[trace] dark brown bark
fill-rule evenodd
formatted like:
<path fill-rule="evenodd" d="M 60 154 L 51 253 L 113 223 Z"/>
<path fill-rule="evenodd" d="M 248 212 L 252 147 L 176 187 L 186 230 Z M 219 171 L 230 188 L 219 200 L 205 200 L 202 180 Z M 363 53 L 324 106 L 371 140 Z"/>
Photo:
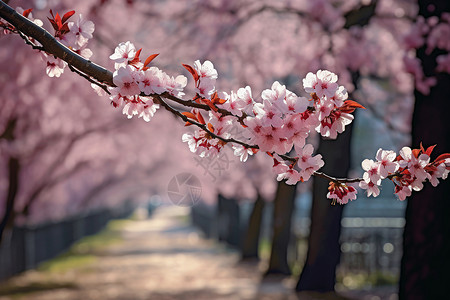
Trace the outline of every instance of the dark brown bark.
<path fill-rule="evenodd" d="M 15 157 L 10 157 L 8 161 L 8 191 L 6 197 L 6 203 L 5 212 L 1 221 L 0 222 L 0 243 L 1 243 L 6 229 L 10 228 L 13 224 L 15 215 L 14 209 L 16 196 L 19 188 L 19 179 L 20 167 L 19 160 Z M 16 125 L 16 120 L 14 119 L 9 121 L 4 131 L 0 137 L 0 139 L 5 139 L 9 141 L 14 140 L 14 132 Z"/>
<path fill-rule="evenodd" d="M 268 268 L 265 275 L 277 274 L 286 275 L 290 275 L 291 271 L 289 265 L 287 256 L 289 243 L 291 235 L 291 220 L 295 205 L 296 191 L 296 185 L 288 185 L 283 181 L 278 183 L 278 186 L 274 203 L 273 212 L 272 229 L 273 233 L 271 251 Z"/>
<path fill-rule="evenodd" d="M 307 259 L 296 287 L 296 291 L 317 291 L 322 292 L 333 291 L 336 278 L 335 271 L 340 259 L 340 246 L 339 241 L 341 226 L 341 218 L 344 206 L 338 205 L 332 206 L 330 200 L 325 196 L 328 192 L 328 182 L 320 178 L 314 178 L 313 187 L 313 201 L 311 215 L 311 224 L 308 245 Z M 318 150 L 326 163 L 322 171 L 341 177 L 346 177 L 350 166 L 350 145 L 352 134 L 352 127 L 348 126 L 343 134 L 340 135 L 337 140 L 321 140 Z"/>
<path fill-rule="evenodd" d="M 242 244 L 242 252 L 241 256 L 242 260 L 255 259 L 259 259 L 258 253 L 260 237 L 262 220 L 263 220 L 263 214 L 265 205 L 265 201 L 259 193 L 258 194 L 257 198 L 253 205 L 252 211 L 250 216 Z"/>
<path fill-rule="evenodd" d="M 33 38 L 41 43 L 45 51 L 65 61 L 77 69 L 103 83 L 113 86 L 112 73 L 106 69 L 90 61 L 85 59 L 57 41 L 49 32 L 33 23 L 33 22 L 19 14 L 12 8 L 2 1 L 0 1 L 0 17 L 4 19 L 17 28 L 21 32 L 27 36 Z"/>
<path fill-rule="evenodd" d="M 449 295 L 448 285 L 450 277 L 450 207 L 448 202 L 450 193 L 450 180 L 442 181 L 437 188 L 433 188 L 428 182 L 422 191 L 416 192 L 408 199 L 406 214 L 406 224 L 404 232 L 403 251 L 399 289 L 399 296 L 400 300 L 421 299 L 447 299 Z M 434 152 L 439 153 L 450 153 L 450 122 L 448 122 L 448 113 L 450 109 L 450 74 L 437 74 L 437 85 L 432 87 L 429 95 L 424 95 L 415 90 L 415 103 L 412 128 L 412 147 L 418 147 L 421 141 L 426 146 L 437 144 Z M 421 0 L 419 14 L 425 17 L 438 16 L 445 11 L 450 12 L 450 2 L 446 0 L 437 1 Z M 436 56 L 444 53 L 436 49 L 428 55 L 423 48 L 418 50 L 417 55 L 422 62 L 424 73 L 428 76 L 436 75 L 434 71 L 436 66 Z M 433 4 L 434 10 L 429 9 Z"/>

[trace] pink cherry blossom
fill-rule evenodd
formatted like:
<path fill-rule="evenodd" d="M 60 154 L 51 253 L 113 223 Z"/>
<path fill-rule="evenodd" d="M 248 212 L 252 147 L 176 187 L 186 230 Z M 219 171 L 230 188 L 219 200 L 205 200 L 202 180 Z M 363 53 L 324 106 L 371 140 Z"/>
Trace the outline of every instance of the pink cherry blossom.
<path fill-rule="evenodd" d="M 160 94 L 165 92 L 165 88 L 161 84 L 162 71 L 156 67 L 152 67 L 146 70 L 136 73 L 136 80 L 138 84 L 140 91 L 148 95 L 155 93 Z"/>
<path fill-rule="evenodd" d="M 421 154 L 417 159 L 412 153 L 411 148 L 407 147 L 403 147 L 400 151 L 400 156 L 404 159 L 399 161 L 400 167 L 407 167 L 412 176 L 414 176 L 421 181 L 423 181 L 428 178 L 431 178 L 424 168 L 429 162 L 430 158 L 427 154 Z"/>
<path fill-rule="evenodd" d="M 313 173 L 320 169 L 324 165 L 324 161 L 322 160 L 322 156 L 319 154 L 315 156 L 312 156 L 314 149 L 311 144 L 307 144 L 301 148 L 295 146 L 295 150 L 297 154 L 298 158 L 297 165 L 302 169 L 301 176 L 305 182 L 306 181 L 309 180 Z"/>
<path fill-rule="evenodd" d="M 288 110 L 287 103 L 286 105 L 285 99 L 287 91 L 285 85 L 281 85 L 278 81 L 275 81 L 272 85 L 271 89 L 267 89 L 265 90 L 261 93 L 261 97 L 264 101 L 262 102 L 266 103 L 270 103 L 273 107 L 277 109 L 280 114 L 285 114 Z"/>
<path fill-rule="evenodd" d="M 115 68 L 118 69 L 118 68 L 126 66 L 130 60 L 131 61 L 134 57 L 136 53 L 136 49 L 134 45 L 134 44 L 129 41 L 125 42 L 121 42 L 115 49 L 115 52 L 111 55 L 108 57 L 115 62 Z"/>
<path fill-rule="evenodd" d="M 60 77 L 61 75 L 64 71 L 64 69 L 67 64 L 66 62 L 62 60 L 51 55 L 50 55 L 45 59 L 47 59 L 47 63 L 46 72 L 49 77 Z"/>
<path fill-rule="evenodd" d="M 223 93 L 223 98 L 227 101 L 221 106 L 225 109 L 230 112 L 234 115 L 240 117 L 242 116 L 242 106 L 237 95 L 237 94 L 232 91 L 231 94 Z"/>
<path fill-rule="evenodd" d="M 383 150 L 379 148 L 376 154 L 376 158 L 379 163 L 379 173 L 381 177 L 381 178 L 385 178 L 390 174 L 394 173 L 399 169 L 399 165 L 396 161 L 395 163 L 394 161 L 397 155 L 394 151 L 389 151 Z"/>
<path fill-rule="evenodd" d="M 299 172 L 296 170 L 292 168 L 288 168 L 285 173 L 278 174 L 277 179 L 279 181 L 286 179 L 286 184 L 291 185 L 293 185 L 300 181 L 301 176 Z"/>
<path fill-rule="evenodd" d="M 446 169 L 446 167 L 445 163 L 441 163 L 432 170 L 434 171 L 429 171 L 430 176 L 429 180 L 431 184 L 435 187 L 439 184 L 439 178 L 445 179 L 447 178 L 450 171 Z"/>
<path fill-rule="evenodd" d="M 125 66 L 127 67 L 122 67 L 117 70 L 113 73 L 113 81 L 117 88 L 112 88 L 111 91 L 120 94 L 124 96 L 128 96 L 137 95 L 141 92 L 135 78 L 136 74 L 134 70 L 129 66 Z"/>
<path fill-rule="evenodd" d="M 253 153 L 252 149 L 248 148 L 245 147 L 239 144 L 233 144 L 232 146 L 234 150 L 234 155 L 239 157 L 241 162 L 246 162 L 248 158 L 249 155 L 253 155 Z"/>
<path fill-rule="evenodd" d="M 320 98 L 325 96 L 329 98 L 334 97 L 335 93 L 338 88 L 338 86 L 336 82 L 338 78 L 336 74 L 326 70 L 318 70 L 316 74 L 309 72 L 303 81 L 303 86 L 306 92 L 311 93 L 316 93 Z"/>
<path fill-rule="evenodd" d="M 245 88 L 239 88 L 236 93 L 237 99 L 237 101 L 242 108 L 243 112 L 247 114 L 253 113 L 252 112 L 253 106 L 255 102 L 252 97 L 252 93 L 251 88 L 250 86 L 246 86 Z"/>
<path fill-rule="evenodd" d="M 288 108 L 288 112 L 294 114 L 299 113 L 303 113 L 307 108 L 309 106 L 309 102 L 307 98 L 303 97 L 299 97 L 295 94 L 294 93 L 287 90 L 286 95 L 285 101 Z"/>
<path fill-rule="evenodd" d="M 329 199 L 333 199 L 332 205 L 333 204 L 337 203 L 342 205 L 348 203 L 348 201 L 356 200 L 357 196 L 357 192 L 355 188 L 351 186 L 344 184 L 340 184 L 331 182 L 330 184 L 329 191 L 327 194 L 327 198 Z"/>
<path fill-rule="evenodd" d="M 405 197 L 411 196 L 412 191 L 412 187 L 410 186 L 400 186 L 396 185 L 395 188 L 395 192 L 394 192 L 401 201 L 405 200 L 407 198 Z"/>
<path fill-rule="evenodd" d="M 197 72 L 200 78 L 203 79 L 201 78 L 217 79 L 218 77 L 218 73 L 216 69 L 214 67 L 211 61 L 205 61 L 202 65 L 198 59 L 194 63 L 194 68 Z"/>
<path fill-rule="evenodd" d="M 95 26 L 93 22 L 88 20 L 84 18 L 82 14 L 79 14 L 78 17 L 77 21 L 73 22 L 69 22 L 68 25 L 70 32 L 69 34 L 74 36 L 76 41 L 76 45 L 78 45 L 78 47 L 83 47 L 86 43 L 87 45 L 88 40 L 93 38 L 93 33 L 95 29 Z"/>
<path fill-rule="evenodd" d="M 187 78 L 183 75 L 179 75 L 176 77 L 169 77 L 166 84 L 166 88 L 169 93 L 170 94 L 176 97 L 181 97 L 185 95 L 183 91 L 187 84 Z"/>
<path fill-rule="evenodd" d="M 277 107 L 267 100 L 263 100 L 265 101 L 262 103 L 256 103 L 253 108 L 254 111 L 257 118 L 261 120 L 263 126 L 271 126 L 278 127 L 282 126 L 283 122 L 280 112 Z"/>
<path fill-rule="evenodd" d="M 380 190 L 377 184 L 371 181 L 367 182 L 364 180 L 360 182 L 359 183 L 359 187 L 366 190 L 367 194 L 367 196 L 371 196 L 376 197 L 380 194 Z"/>
<path fill-rule="evenodd" d="M 378 185 L 381 183 L 381 177 L 379 173 L 379 169 L 380 163 L 369 159 L 365 159 L 362 163 L 362 168 L 366 171 L 363 175 L 363 178 L 366 183 L 372 182 Z"/>
<path fill-rule="evenodd" d="M 143 121 L 149 122 L 154 115 L 156 111 L 160 107 L 159 104 L 156 104 L 154 103 L 152 98 L 148 97 L 141 97 L 139 98 L 145 102 L 146 103 L 142 104 L 142 110 L 139 115 L 138 117 L 140 118 L 141 117 L 145 120 Z"/>

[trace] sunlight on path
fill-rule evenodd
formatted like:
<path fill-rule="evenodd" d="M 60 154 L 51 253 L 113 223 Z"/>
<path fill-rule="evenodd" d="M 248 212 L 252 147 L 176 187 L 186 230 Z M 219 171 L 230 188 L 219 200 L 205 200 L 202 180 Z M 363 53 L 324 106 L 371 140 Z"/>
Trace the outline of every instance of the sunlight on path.
<path fill-rule="evenodd" d="M 14 279 L 18 285 L 22 284 L 24 288 L 31 283 L 44 286 L 47 281 L 53 284 L 53 288 L 26 294 L 17 293 L 12 297 L 0 297 L 0 299 L 66 300 L 91 299 L 153 299 L 157 300 L 184 299 L 298 299 L 289 288 L 277 283 L 264 285 L 264 289 L 259 287 L 260 271 L 253 265 L 238 264 L 238 254 L 214 242 L 202 239 L 192 227 L 188 225 L 188 210 L 172 206 L 157 209 L 149 219 L 128 222 L 122 231 L 124 242 L 110 247 L 105 251 L 97 256 L 95 262 L 87 266 L 61 273 L 50 275 L 36 271 L 30 271 Z"/>

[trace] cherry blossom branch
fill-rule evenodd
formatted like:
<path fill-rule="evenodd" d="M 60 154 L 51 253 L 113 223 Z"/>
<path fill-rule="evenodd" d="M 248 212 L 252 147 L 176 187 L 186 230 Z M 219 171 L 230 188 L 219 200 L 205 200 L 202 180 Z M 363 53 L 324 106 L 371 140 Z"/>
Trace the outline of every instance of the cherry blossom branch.
<path fill-rule="evenodd" d="M 260 148 L 256 145 L 250 145 L 244 142 L 237 140 L 233 138 L 224 138 L 220 136 L 209 130 L 206 124 L 202 124 L 189 118 L 170 106 L 162 99 L 161 95 L 156 95 L 152 96 L 155 97 L 160 104 L 167 110 L 174 114 L 180 118 L 184 121 L 192 124 L 200 128 L 210 135 L 212 137 L 220 140 L 226 143 L 234 143 L 239 144 L 247 148 L 255 149 L 259 149 Z"/>
<path fill-rule="evenodd" d="M 346 178 L 336 178 L 328 175 L 322 172 L 317 172 L 317 171 L 312 175 L 323 178 L 329 181 L 342 184 L 347 183 L 356 183 L 360 182 L 364 180 L 363 178 L 350 178 L 352 179 Z"/>
<path fill-rule="evenodd" d="M 13 25 L 22 36 L 28 36 L 33 38 L 43 45 L 41 49 L 67 62 L 71 70 L 84 78 L 90 82 L 96 84 L 109 93 L 106 87 L 103 83 L 114 88 L 113 73 L 108 70 L 87 60 L 62 44 L 58 41 L 47 31 L 16 12 L 2 1 L 0 1 L 0 16 Z M 211 107 L 205 104 L 198 103 L 193 100 L 184 100 L 172 95 L 167 92 L 165 92 L 160 95 L 156 94 L 146 95 L 154 98 L 169 111 L 180 117 L 183 121 L 188 122 L 202 129 L 212 137 L 220 140 L 226 143 L 235 143 L 249 149 L 259 149 L 258 145 L 250 145 L 244 142 L 231 138 L 224 138 L 210 131 L 207 126 L 188 118 L 184 115 L 167 104 L 162 98 L 170 100 L 187 107 L 202 109 L 206 111 L 210 111 Z M 313 174 L 335 182 L 355 182 L 361 180 L 355 179 L 337 179 L 319 172 Z M 217 111 L 224 116 L 235 116 L 241 123 L 245 115 L 239 117 L 226 110 L 216 106 Z M 279 155 L 280 158 L 295 163 L 298 159 L 287 155 Z"/>
<path fill-rule="evenodd" d="M 51 53 L 52 55 L 65 61 L 87 75 L 96 78 L 99 82 L 114 86 L 112 73 L 108 70 L 86 59 L 74 52 L 64 45 L 58 42 L 53 35 L 43 28 L 38 26 L 27 18 L 18 13 L 4 2 L 0 0 L 0 17 L 4 19 L 25 35 L 33 38 L 41 44 L 45 52 Z"/>
<path fill-rule="evenodd" d="M 355 109 L 365 107 L 349 99 L 345 87 L 337 85 L 337 75 L 327 70 L 320 70 L 315 74 L 309 72 L 303 82 L 303 88 L 312 98 L 299 97 L 277 81 L 261 94 L 262 103 L 252 99 L 250 86 L 220 97 L 215 88 L 215 81 L 218 75 L 212 63 L 196 61 L 194 67 L 183 65 L 191 74 L 195 82 L 196 96 L 191 100 L 181 100 L 188 79 L 182 75 L 172 77 L 155 67 L 149 67 L 150 62 L 159 54 L 150 55 L 143 64 L 139 57 L 141 50 L 137 50 L 131 42 L 121 43 L 110 57 L 116 64 L 114 73 L 78 55 L 75 51 L 82 53 L 83 49 L 79 44 L 71 43 L 67 33 L 85 33 L 85 39 L 91 39 L 95 24 L 80 17 L 77 22 L 66 23 L 75 11 L 68 12 L 61 18 L 57 13 L 50 21 L 55 30 L 55 38 L 38 25 L 25 18 L 0 1 L 0 16 L 11 24 L 0 25 L 11 32 L 19 34 L 26 43 L 55 57 L 47 56 L 47 74 L 51 77 L 60 75 L 67 63 L 70 69 L 90 82 L 99 86 L 109 94 L 114 107 L 123 107 L 123 112 L 130 118 L 137 115 L 148 122 L 160 105 L 189 124 L 201 128 L 193 135 L 187 132 L 183 137 L 183 141 L 188 142 L 191 151 L 203 156 L 217 155 L 226 143 L 232 143 L 236 155 L 244 161 L 258 149 L 272 156 L 274 161 L 273 169 L 277 174 L 277 180 L 285 180 L 289 184 L 306 181 L 313 175 L 330 181 L 328 197 L 341 204 L 356 199 L 356 189 L 346 183 L 357 183 L 371 195 L 378 196 L 380 192 L 378 187 L 383 179 L 391 179 L 394 183 L 396 193 L 402 201 L 414 190 L 419 191 L 427 179 L 436 187 L 439 178 L 447 178 L 450 168 L 450 154 L 443 154 L 430 164 L 430 155 L 434 147 L 415 149 L 403 147 L 398 157 L 393 151 L 378 150 L 375 161 L 367 159 L 361 163 L 365 172 L 362 178 L 335 178 L 318 171 L 324 164 L 321 154 L 313 156 L 314 146 L 305 143 L 309 133 L 313 128 L 324 137 L 335 139 L 354 118 L 351 114 Z M 231 127 L 236 120 L 250 131 L 252 145 L 234 138 L 230 135 Z M 186 107 L 193 108 L 191 112 L 180 113 L 165 101 L 172 101 Z M 372 17 L 376 1 L 372 1 L 370 7 L 360 7 L 366 9 L 366 18 Z M 208 123 L 198 110 L 210 111 Z M 278 153 L 289 153 L 294 146 L 296 157 Z M 83 55 L 89 58 L 92 53 L 88 48 Z M 27 17 L 31 10 L 23 13 Z M 38 41 L 43 47 L 36 46 Z"/>

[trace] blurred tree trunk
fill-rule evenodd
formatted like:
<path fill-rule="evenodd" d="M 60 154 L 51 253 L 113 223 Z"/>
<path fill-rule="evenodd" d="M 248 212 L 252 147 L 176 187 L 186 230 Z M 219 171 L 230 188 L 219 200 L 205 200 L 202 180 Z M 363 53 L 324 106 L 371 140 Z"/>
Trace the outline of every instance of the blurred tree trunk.
<path fill-rule="evenodd" d="M 218 240 L 226 242 L 229 245 L 238 248 L 240 247 L 241 237 L 240 214 L 240 209 L 238 204 L 236 200 L 227 198 L 220 194 L 219 193 L 218 200 Z"/>
<path fill-rule="evenodd" d="M 14 216 L 15 218 L 14 209 L 16 196 L 18 191 L 19 183 L 20 164 L 18 159 L 14 157 L 10 157 L 8 161 L 8 190 L 5 203 L 5 212 L 1 221 L 0 222 L 0 244 L 2 241 L 4 236 L 5 230 L 11 227 L 14 223 Z M 14 132 L 16 125 L 16 120 L 14 119 L 9 121 L 4 131 L 0 137 L 0 140 L 3 139 L 10 141 L 14 140 Z"/>
<path fill-rule="evenodd" d="M 263 197 L 258 193 L 256 201 L 254 203 L 247 227 L 242 244 L 242 260 L 255 259 L 259 259 L 258 253 L 260 237 L 262 220 L 263 220 L 263 215 L 265 204 Z"/>
<path fill-rule="evenodd" d="M 279 182 L 274 202 L 272 226 L 272 242 L 269 266 L 265 274 L 266 275 L 278 274 L 285 275 L 291 275 L 291 271 L 288 262 L 287 254 L 288 252 L 288 247 L 291 234 L 291 220 L 295 205 L 296 191 L 296 185 L 288 185 L 283 181 Z"/>
<path fill-rule="evenodd" d="M 335 272 L 340 259 L 340 247 L 339 240 L 341 228 L 341 219 L 344 206 L 338 205 L 332 206 L 330 201 L 326 196 L 328 192 L 328 186 L 329 182 L 320 178 L 314 178 L 313 185 L 313 200 L 311 212 L 311 224 L 308 245 L 307 258 L 300 277 L 296 287 L 297 291 L 309 290 L 323 292 L 334 291 L 336 276 Z M 321 139 L 317 152 L 323 155 L 323 159 L 326 163 L 322 170 L 326 173 L 336 177 L 346 177 L 350 167 L 352 126 L 347 126 L 345 131 L 335 140 L 325 140 Z"/>
<path fill-rule="evenodd" d="M 449 299 L 449 293 L 448 284 L 450 280 L 450 207 L 448 202 L 450 193 L 450 182 L 448 178 L 447 181 L 442 181 L 437 188 L 433 188 L 428 182 L 421 192 L 414 192 L 408 200 L 406 212 L 406 224 L 404 232 L 403 251 L 399 289 L 399 299 Z M 431 53 L 427 54 L 424 47 L 417 51 L 417 57 L 421 59 L 425 75 L 437 77 L 437 85 L 432 87 L 429 95 L 424 95 L 415 90 L 415 104 L 412 123 L 412 146 L 417 148 L 422 141 L 425 147 L 436 144 L 435 153 L 450 153 L 450 123 L 447 119 L 450 108 L 450 75 L 442 73 L 435 75 L 436 57 L 441 54 L 446 54 L 441 51 L 435 50 Z M 444 12 L 450 12 L 450 2 L 446 0 L 435 1 L 427 0 L 419 0 L 419 14 L 425 17 L 438 16 Z M 432 4 L 434 9 L 430 10 Z"/>

